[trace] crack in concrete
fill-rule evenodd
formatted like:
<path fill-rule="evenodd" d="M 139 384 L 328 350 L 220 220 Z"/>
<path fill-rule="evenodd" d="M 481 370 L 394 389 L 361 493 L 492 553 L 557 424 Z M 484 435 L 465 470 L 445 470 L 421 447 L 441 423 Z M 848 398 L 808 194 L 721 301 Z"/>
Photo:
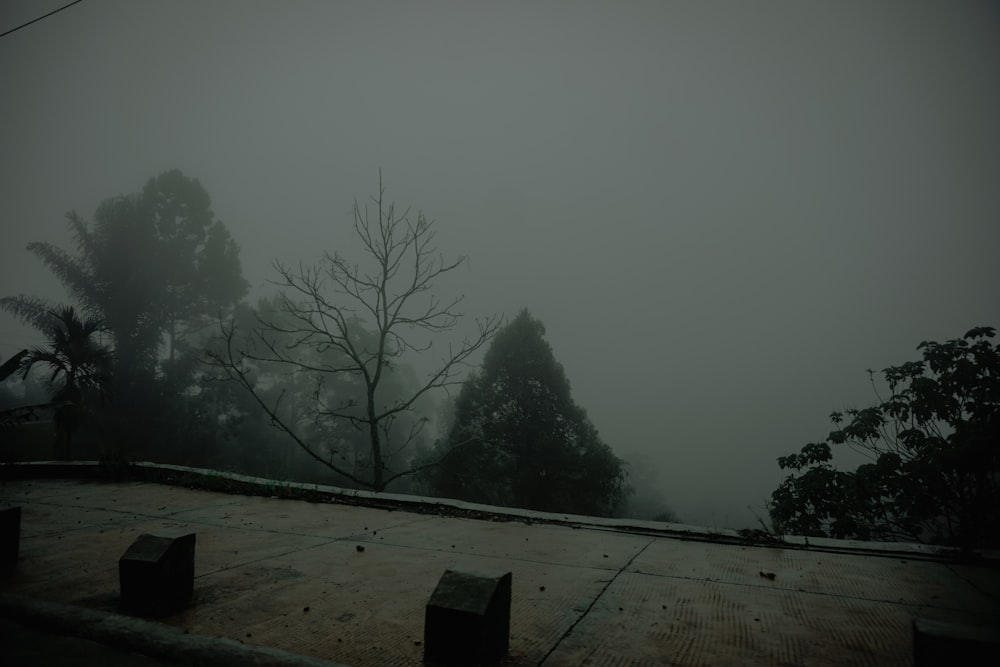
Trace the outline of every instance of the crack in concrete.
<path fill-rule="evenodd" d="M 620 568 L 615 573 L 605 584 L 601 590 L 593 599 L 583 612 L 571 625 L 538 663 L 539 667 L 544 664 L 549 659 L 562 643 L 587 616 L 594 607 L 598 601 L 615 581 L 648 547 L 654 543 L 655 538 L 650 538 L 650 540 L 640 549 Z"/>
<path fill-rule="evenodd" d="M 32 504 L 63 508 L 66 507 L 83 510 L 94 510 L 130 516 L 134 518 L 166 520 L 189 525 L 262 533 L 266 533 L 322 540 L 317 543 L 274 554 L 239 562 L 213 570 L 197 573 L 194 578 L 199 579 L 243 567 L 340 542 L 344 542 L 369 537 L 374 531 L 410 526 L 426 521 L 434 517 L 421 517 L 411 521 L 393 525 L 388 528 L 380 528 L 339 537 L 277 530 L 262 527 L 244 526 L 233 526 L 204 520 L 172 518 L 172 514 L 200 511 L 199 508 L 179 510 L 173 513 L 153 515 L 119 508 L 105 507 L 94 507 L 41 500 L 32 500 Z M 95 527 L 91 525 L 80 525 L 60 532 L 72 532 Z M 220 506 L 230 506 L 229 502 Z"/>
<path fill-rule="evenodd" d="M 290 550 L 282 553 L 265 556 L 223 567 L 209 572 L 205 572 L 195 575 L 194 579 L 200 579 L 206 577 L 256 564 L 265 561 L 284 557 L 289 555 L 306 551 L 316 548 L 329 545 L 342 540 L 339 538 L 317 544 Z"/>
<path fill-rule="evenodd" d="M 962 581 L 970 586 L 986 598 L 992 603 L 996 604 L 998 600 L 997 596 L 980 585 L 975 581 L 956 570 L 954 566 L 950 565 L 946 568 Z"/>
<path fill-rule="evenodd" d="M 373 544 L 443 553 L 462 554 L 468 556 L 495 558 L 497 554 L 479 553 L 461 549 L 448 549 L 441 547 L 429 547 L 413 544 L 405 544 L 387 540 L 372 541 L 369 539 L 375 531 L 387 531 L 407 527 L 435 519 L 440 518 L 432 515 L 423 515 L 415 520 L 334 538 L 314 532 L 303 532 L 242 525 L 229 525 L 220 521 L 174 516 L 199 511 L 204 508 L 187 508 L 164 514 L 150 514 L 113 507 L 98 507 L 33 499 L 32 504 L 63 508 L 100 511 L 145 519 L 168 521 L 190 525 L 284 535 L 325 540 L 320 544 L 302 548 L 306 549 L 331 544 L 338 541 L 361 540 Z M 611 572 L 616 568 L 587 564 L 571 564 L 521 557 L 506 553 L 503 557 L 512 561 L 584 569 L 596 569 Z M 93 525 L 81 525 L 63 531 L 68 532 L 93 528 Z M 240 501 L 234 501 L 230 503 L 221 503 L 218 507 L 228 507 Z M 587 527 L 580 530 L 591 530 Z M 224 570 L 218 570 L 208 574 Z"/>

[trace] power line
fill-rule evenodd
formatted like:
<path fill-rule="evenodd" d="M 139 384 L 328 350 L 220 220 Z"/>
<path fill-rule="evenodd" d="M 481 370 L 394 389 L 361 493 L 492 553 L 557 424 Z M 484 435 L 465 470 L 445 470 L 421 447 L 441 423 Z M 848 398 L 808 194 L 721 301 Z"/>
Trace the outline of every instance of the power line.
<path fill-rule="evenodd" d="M 4 37 L 19 30 L 64 10 L 83 1 L 81 0 L 73 0 L 73 1 L 44 15 L 17 26 L 0 34 L 0 38 Z"/>

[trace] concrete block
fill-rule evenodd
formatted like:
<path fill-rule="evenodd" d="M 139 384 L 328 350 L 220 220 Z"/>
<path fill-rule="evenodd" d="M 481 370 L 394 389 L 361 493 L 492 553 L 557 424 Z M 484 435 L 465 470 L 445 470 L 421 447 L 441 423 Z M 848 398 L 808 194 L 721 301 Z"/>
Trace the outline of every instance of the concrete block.
<path fill-rule="evenodd" d="M 19 557 L 19 551 L 21 516 L 21 507 L 13 507 L 0 510 L 0 567 L 7 568 L 15 565 Z"/>
<path fill-rule="evenodd" d="M 424 660 L 428 663 L 442 665 L 480 665 L 498 662 L 508 654 L 509 644 L 512 573 L 448 569 L 442 576 L 425 608 L 424 647 Z"/>
<path fill-rule="evenodd" d="M 931 667 L 961 665 L 965 666 L 978 665 L 995 665 L 1000 655 L 1000 626 L 978 626 L 943 622 L 934 620 L 917 618 L 913 622 L 914 648 L 914 667 Z"/>
<path fill-rule="evenodd" d="M 164 537 L 147 534 L 140 535 L 119 560 L 119 569 L 121 604 L 125 611 L 146 616 L 161 616 L 176 612 L 190 604 L 193 593 L 195 534 L 191 533 L 178 537 Z"/>

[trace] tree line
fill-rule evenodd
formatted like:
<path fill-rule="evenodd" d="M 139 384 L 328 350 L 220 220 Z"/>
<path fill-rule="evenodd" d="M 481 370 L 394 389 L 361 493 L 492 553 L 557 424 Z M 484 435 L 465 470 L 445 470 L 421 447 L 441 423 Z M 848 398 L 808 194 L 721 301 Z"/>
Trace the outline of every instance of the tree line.
<path fill-rule="evenodd" d="M 474 321 L 473 333 L 456 344 L 444 340 L 463 321 L 462 297 L 442 298 L 437 281 L 463 264 L 465 257 L 445 260 L 436 249 L 433 220 L 387 200 L 383 183 L 366 203 L 354 202 L 352 224 L 361 259 L 332 251 L 315 264 L 274 265 L 276 292 L 249 304 L 236 241 L 212 210 L 209 195 L 199 181 L 173 169 L 148 180 L 139 192 L 102 201 L 89 222 L 73 211 L 66 216 L 74 250 L 36 241 L 27 247 L 63 283 L 72 303 L 58 303 L 27 295 L 0 297 L 0 307 L 41 331 L 48 343 L 0 361 L 0 430 L 8 437 L 10 408 L 43 401 L 54 413 L 52 451 L 59 459 L 84 456 L 112 464 L 142 459 L 228 469 L 262 476 L 422 494 L 547 511 L 677 521 L 646 461 L 618 457 L 572 397 L 569 380 L 546 339 L 544 324 L 525 309 L 508 321 L 497 315 Z M 975 548 L 1000 544 L 1000 355 L 993 327 L 978 327 L 953 340 L 920 343 L 921 359 L 869 374 L 878 402 L 873 407 L 833 412 L 831 434 L 777 460 L 788 475 L 772 493 L 768 509 L 775 532 L 839 538 L 919 541 Z M 866 455 L 870 460 L 850 471 L 837 467 L 834 454 L 845 447 Z M 32 369 L 43 369 L 41 386 L 27 382 L 25 395 L 17 397 L 3 380 L 14 374 L 27 381 Z M 411 363 L 417 358 L 427 370 L 418 374 Z"/>
<path fill-rule="evenodd" d="M 27 295 L 1 297 L 0 307 L 42 331 L 48 344 L 25 352 L 11 364 L 23 379 L 35 368 L 45 368 L 45 387 L 55 415 L 55 454 L 62 459 L 90 454 L 106 462 L 149 460 L 223 468 L 272 477 L 332 483 L 357 488 L 427 493 L 473 501 L 552 511 L 607 515 L 628 513 L 627 463 L 615 454 L 570 395 L 569 383 L 544 336 L 544 326 L 525 309 L 508 323 L 496 315 L 474 321 L 474 333 L 456 344 L 443 339 L 463 321 L 462 297 L 442 298 L 436 281 L 463 264 L 465 256 L 447 260 L 436 250 L 433 220 L 387 200 L 381 178 L 375 196 L 353 205 L 353 229 L 361 260 L 333 251 L 314 264 L 274 265 L 276 292 L 249 304 L 236 241 L 212 210 L 209 195 L 199 181 L 173 169 L 148 180 L 139 193 L 103 200 L 90 223 L 74 211 L 66 215 L 74 250 L 39 242 L 27 246 L 63 284 L 73 304 L 62 304 Z M 418 375 L 410 363 L 418 357 L 432 370 Z M 479 352 L 486 352 L 480 370 L 467 372 Z M 660 518 L 673 518 L 661 502 Z"/>

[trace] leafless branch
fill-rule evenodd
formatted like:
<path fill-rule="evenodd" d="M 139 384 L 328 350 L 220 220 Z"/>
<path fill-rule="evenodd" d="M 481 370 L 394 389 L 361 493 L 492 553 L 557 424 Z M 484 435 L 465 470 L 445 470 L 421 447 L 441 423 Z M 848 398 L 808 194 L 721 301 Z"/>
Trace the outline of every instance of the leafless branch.
<path fill-rule="evenodd" d="M 380 172 L 379 191 L 364 205 L 355 200 L 352 210 L 354 231 L 368 260 L 364 266 L 350 262 L 338 253 L 325 253 L 319 265 L 299 264 L 296 270 L 275 261 L 276 284 L 281 290 L 275 315 L 258 314 L 250 345 L 237 360 L 232 354 L 219 360 L 229 375 L 253 393 L 253 386 L 241 368 L 244 361 L 285 366 L 291 374 L 304 373 L 326 377 L 345 375 L 357 378 L 364 395 L 363 402 L 330 404 L 319 389 L 313 394 L 314 419 L 345 420 L 356 428 L 367 428 L 371 447 L 372 480 L 360 480 L 324 460 L 326 465 L 353 481 L 381 492 L 390 481 L 419 470 L 390 473 L 384 462 L 400 454 L 418 439 L 426 420 L 411 420 L 397 442 L 391 442 L 402 415 L 413 412 L 418 401 L 430 392 L 459 384 L 474 355 L 492 338 L 503 322 L 499 315 L 476 321 L 478 332 L 444 354 L 434 372 L 389 406 L 380 402 L 380 385 L 399 357 L 407 353 L 429 353 L 434 343 L 420 337 L 450 332 L 465 315 L 459 310 L 465 296 L 443 299 L 432 293 L 437 280 L 466 262 L 464 255 L 448 262 L 436 249 L 433 223 L 418 211 L 414 220 L 408 208 L 399 211 L 393 203 L 386 200 Z M 303 440 L 271 409 L 271 420 L 319 461 Z M 225 339 L 231 344 L 234 330 L 221 325 Z M 266 409 L 271 408 L 254 393 L 254 398 Z"/>
<path fill-rule="evenodd" d="M 210 365 L 222 370 L 230 380 L 235 381 L 247 391 L 258 405 L 268 416 L 273 427 L 288 436 L 312 458 L 353 482 L 363 486 L 371 486 L 366 480 L 360 479 L 343 469 L 326 460 L 318 454 L 280 417 L 278 410 L 285 391 L 281 392 L 273 405 L 269 405 L 260 395 L 249 376 L 242 355 L 238 360 L 233 348 L 233 339 L 236 329 L 231 322 L 228 327 L 220 317 L 219 324 L 223 337 L 225 353 L 212 350 L 207 353 Z"/>

